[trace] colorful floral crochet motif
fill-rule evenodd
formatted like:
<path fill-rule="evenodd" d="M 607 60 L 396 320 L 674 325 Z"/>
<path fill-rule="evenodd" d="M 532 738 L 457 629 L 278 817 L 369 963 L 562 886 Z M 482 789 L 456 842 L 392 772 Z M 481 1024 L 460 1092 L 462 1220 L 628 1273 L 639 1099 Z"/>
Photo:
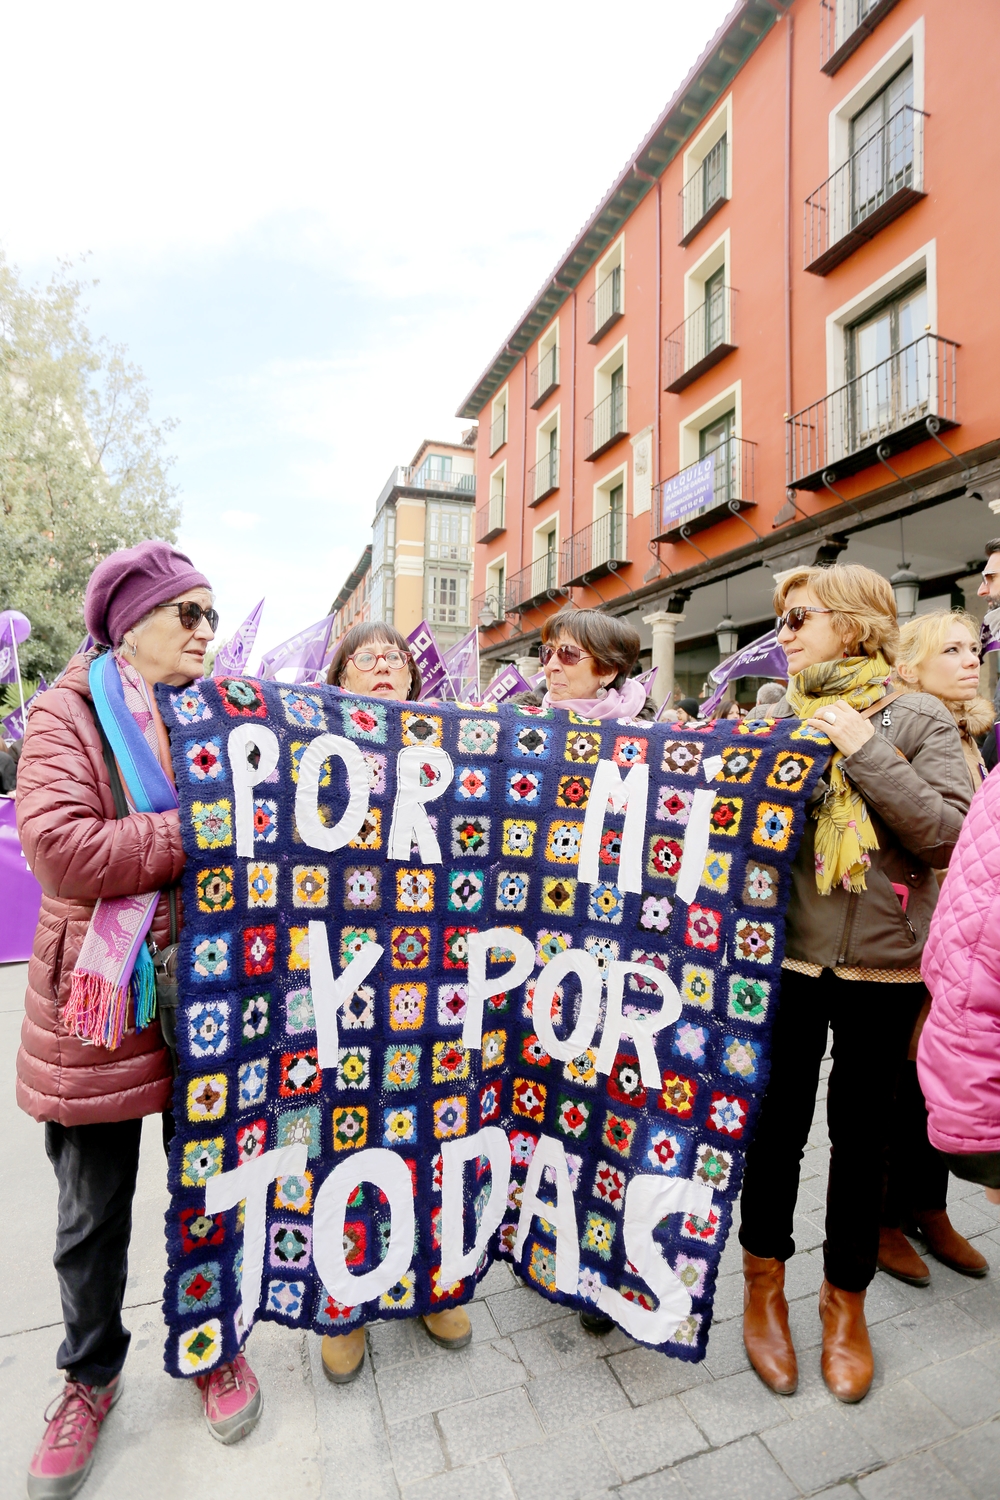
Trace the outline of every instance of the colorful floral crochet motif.
<path fill-rule="evenodd" d="M 712 1294 L 769 1062 L 770 1031 L 779 989 L 790 862 L 829 746 L 791 724 L 749 720 L 712 729 L 583 719 L 556 711 L 386 702 L 352 697 L 323 685 L 226 678 L 158 692 L 171 740 L 185 852 L 175 1135 L 169 1169 L 166 1368 L 186 1378 L 233 1358 L 247 1333 L 241 1309 L 244 1237 L 254 1195 L 223 1211 L 207 1211 L 206 1186 L 291 1147 L 298 1155 L 266 1185 L 258 1319 L 338 1333 L 375 1318 L 403 1318 L 466 1301 L 496 1255 L 514 1260 L 521 1210 L 526 1212 L 517 1272 L 543 1296 L 590 1309 L 606 1287 L 640 1313 L 658 1302 L 625 1250 L 626 1201 L 633 1178 L 691 1182 L 703 1188 L 702 1212 L 663 1210 L 651 1231 L 656 1251 L 690 1299 L 690 1312 L 656 1346 L 675 1359 L 701 1359 L 711 1323 Z M 324 1187 L 333 1171 L 352 1172 L 339 1242 L 351 1276 L 378 1272 L 399 1218 L 380 1186 L 364 1177 L 373 1152 L 397 1157 L 412 1188 L 415 1232 L 408 1263 L 362 1305 L 333 1295 L 321 1280 Z M 500 1127 L 511 1145 L 511 1178 L 495 1185 L 503 1215 L 476 1268 L 454 1287 L 441 1283 L 444 1175 L 462 1152 L 463 1248 L 469 1247 L 494 1193 L 492 1168 L 473 1138 L 485 1127 Z M 377 964 L 338 1007 L 336 1050 L 323 1051 L 313 923 L 325 930 L 334 981 L 379 947 Z M 513 939 L 493 938 L 485 956 L 487 995 L 475 983 L 483 961 L 473 938 L 491 928 L 514 929 L 535 959 L 527 979 L 502 987 L 515 958 Z M 595 793 L 649 784 L 638 848 L 630 845 L 636 813 L 595 806 Z M 572 1210 L 579 1267 L 576 1294 L 560 1291 L 560 1236 Z M 403 768 L 412 766 L 424 810 L 400 837 L 397 795 Z M 656 1078 L 631 1030 L 672 1002 L 675 986 L 681 1014 L 651 1034 Z M 580 1029 L 581 974 L 593 975 L 600 991 L 595 1034 Z M 243 768 L 257 766 L 253 733 L 277 744 L 277 767 L 249 787 Z M 620 997 L 621 1036 L 601 1048 L 612 995 Z M 530 1178 L 538 1152 L 558 1145 L 560 1167 Z M 303 771 L 319 735 L 330 751 L 320 767 Z M 478 1047 L 465 1033 L 483 1007 Z M 575 1036 L 572 1058 L 552 1041 Z M 316 835 L 341 826 L 343 841 Z"/>

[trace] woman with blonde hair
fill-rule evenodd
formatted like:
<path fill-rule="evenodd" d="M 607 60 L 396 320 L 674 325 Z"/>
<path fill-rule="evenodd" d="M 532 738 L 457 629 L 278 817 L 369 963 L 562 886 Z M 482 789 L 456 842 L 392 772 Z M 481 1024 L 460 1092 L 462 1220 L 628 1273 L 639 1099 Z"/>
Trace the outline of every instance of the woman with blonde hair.
<path fill-rule="evenodd" d="M 953 1228 L 947 1213 L 948 1164 L 928 1140 L 927 1106 L 917 1077 L 916 1050 L 931 1003 L 927 998 L 918 1016 L 896 1093 L 895 1122 L 879 1246 L 878 1268 L 911 1285 L 926 1286 L 930 1281 L 929 1269 L 906 1236 L 921 1237 L 935 1258 L 964 1275 L 982 1278 L 989 1270 L 987 1259 Z M 989 702 L 979 696 L 979 622 L 963 611 L 941 611 L 913 618 L 901 628 L 895 671 L 898 685 L 908 692 L 928 693 L 939 699 L 952 714 L 960 733 L 972 793 L 979 789 L 986 772 L 977 741 L 993 724 L 994 712 Z"/>
<path fill-rule="evenodd" d="M 747 1156 L 741 1203 L 745 1285 L 744 1341 L 751 1363 L 771 1390 L 788 1395 L 797 1387 L 797 1367 L 784 1292 L 785 1261 L 795 1252 L 792 1231 L 802 1157 L 812 1122 L 821 1064 L 832 1027 L 834 1044 L 826 1110 L 831 1146 L 821 1293 L 822 1373 L 829 1390 L 843 1402 L 860 1401 L 869 1389 L 875 1371 L 864 1311 L 866 1289 L 876 1273 L 886 1137 L 898 1075 L 924 994 L 918 966 L 938 892 L 932 869 L 948 864 L 972 792 L 955 721 L 940 700 L 925 693 L 896 694 L 890 679 L 899 637 L 892 589 L 883 576 L 856 564 L 796 569 L 779 577 L 774 595 L 778 640 L 788 657 L 789 687 L 768 717 L 797 719 L 833 743 L 829 764 L 814 796 L 792 872 L 780 1000 L 772 1032 L 770 1077 Z M 815 749 L 826 756 L 825 738 Z"/>

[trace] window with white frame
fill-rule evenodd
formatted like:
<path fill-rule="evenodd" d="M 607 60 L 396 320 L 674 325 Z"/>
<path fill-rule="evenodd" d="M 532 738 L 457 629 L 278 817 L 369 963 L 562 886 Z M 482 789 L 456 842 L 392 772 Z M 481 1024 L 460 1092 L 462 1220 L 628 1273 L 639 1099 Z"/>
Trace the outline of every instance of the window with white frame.
<path fill-rule="evenodd" d="M 559 384 L 559 322 L 556 318 L 538 341 L 537 352 L 537 362 L 532 372 L 531 385 L 531 403 L 533 408 L 539 407 Z"/>
<path fill-rule="evenodd" d="M 595 272 L 594 292 L 589 300 L 591 312 L 591 329 L 589 341 L 595 343 L 623 316 L 625 295 L 624 276 L 624 235 L 620 237 L 598 263 Z"/>
<path fill-rule="evenodd" d="M 460 626 L 467 624 L 468 597 L 468 577 L 466 572 L 457 570 L 435 569 L 428 572 L 429 623 L 434 624 Z"/>
<path fill-rule="evenodd" d="M 505 386 L 492 403 L 490 437 L 490 454 L 497 452 L 507 440 L 508 432 L 507 424 L 508 410 L 508 388 Z"/>
<path fill-rule="evenodd" d="M 560 413 L 558 408 L 536 429 L 536 462 L 532 471 L 530 488 L 527 498 L 529 505 L 538 503 L 559 487 L 559 433 Z"/>
<path fill-rule="evenodd" d="M 426 508 L 428 557 L 433 560 L 449 560 L 467 562 L 470 556 L 470 522 L 471 506 L 428 500 Z"/>
<path fill-rule="evenodd" d="M 694 139 L 684 154 L 683 169 L 683 184 L 679 197 L 679 242 L 686 245 L 731 196 L 731 97 L 724 102 Z"/>

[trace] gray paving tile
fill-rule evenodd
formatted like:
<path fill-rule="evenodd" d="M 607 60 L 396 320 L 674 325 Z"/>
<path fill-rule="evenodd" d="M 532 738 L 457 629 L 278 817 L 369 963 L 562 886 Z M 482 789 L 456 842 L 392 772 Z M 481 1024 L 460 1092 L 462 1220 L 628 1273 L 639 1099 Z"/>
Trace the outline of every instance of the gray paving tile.
<path fill-rule="evenodd" d="M 781 1500 L 797 1496 L 799 1492 L 756 1436 L 750 1436 L 720 1449 L 702 1454 L 683 1463 L 674 1470 L 690 1500 L 703 1500 L 706 1495 L 722 1496 L 727 1500 Z"/>
<path fill-rule="evenodd" d="M 744 1297 L 744 1279 L 741 1270 L 735 1273 L 719 1277 L 713 1302 L 713 1322 L 719 1323 L 736 1316 L 742 1316 Z"/>
<path fill-rule="evenodd" d="M 801 1367 L 804 1354 L 820 1345 L 822 1337 L 822 1329 L 818 1309 L 818 1297 L 810 1295 L 791 1302 L 789 1306 L 789 1324 L 793 1341 Z"/>
<path fill-rule="evenodd" d="M 551 1303 L 529 1288 L 520 1286 L 489 1297 L 487 1303 L 500 1334 L 507 1335 L 519 1329 L 538 1326 L 549 1321 L 567 1316 L 567 1309 L 557 1304 Z"/>
<path fill-rule="evenodd" d="M 603 1487 L 608 1489 L 618 1483 L 620 1477 L 594 1433 L 585 1429 L 548 1439 L 529 1448 L 516 1450 L 504 1457 L 518 1500 L 538 1500 L 538 1496 L 548 1495 L 563 1500 L 585 1500 Z M 470 1488 L 465 1495 L 475 1494 Z"/>
<path fill-rule="evenodd" d="M 622 1485 L 615 1493 L 618 1500 L 688 1500 L 688 1493 L 679 1477 L 676 1469 L 670 1467 Z"/>
<path fill-rule="evenodd" d="M 376 1371 L 407 1363 L 417 1358 L 417 1327 L 415 1319 L 368 1324 L 367 1331 L 368 1349 Z"/>
<path fill-rule="evenodd" d="M 966 1354 L 947 1361 L 937 1363 L 915 1373 L 910 1382 L 927 1397 L 956 1424 L 963 1427 L 972 1426 L 988 1420 L 1000 1413 L 1000 1371 L 992 1368 L 976 1354 Z"/>
<path fill-rule="evenodd" d="M 528 1373 L 518 1357 L 512 1340 L 498 1338 L 489 1343 L 474 1344 L 464 1351 L 462 1357 L 477 1395 L 484 1396 L 508 1389 L 528 1381 Z"/>
<path fill-rule="evenodd" d="M 705 1434 L 713 1446 L 720 1446 L 751 1433 L 762 1431 L 790 1418 L 789 1398 L 778 1396 L 768 1389 L 753 1371 L 748 1371 L 687 1390 L 680 1398 L 687 1411 Z"/>
<path fill-rule="evenodd" d="M 952 1475 L 961 1481 L 977 1500 L 996 1500 L 1000 1467 L 1000 1421 L 995 1421 L 986 1426 L 964 1433 L 935 1450 L 936 1456 Z"/>
<path fill-rule="evenodd" d="M 764 1434 L 762 1440 L 792 1481 L 807 1493 L 879 1466 L 879 1456 L 850 1419 L 848 1414 L 838 1403 L 838 1408 L 824 1408 L 783 1424 Z"/>
<path fill-rule="evenodd" d="M 516 1279 L 510 1267 L 506 1262 L 498 1260 L 493 1262 L 483 1279 L 476 1285 L 475 1300 L 480 1300 L 490 1295 L 511 1289 L 519 1284 Z"/>
<path fill-rule="evenodd" d="M 553 1435 L 568 1428 L 573 1428 L 628 1406 L 628 1398 L 603 1360 L 551 1374 L 527 1385 L 529 1397 L 546 1431 Z"/>
<path fill-rule="evenodd" d="M 969 1350 L 984 1342 L 976 1322 L 952 1302 L 946 1301 L 935 1305 L 923 1312 L 911 1311 L 896 1318 L 896 1324 L 903 1329 L 910 1341 L 926 1351 L 933 1360 L 940 1361 Z"/>
<path fill-rule="evenodd" d="M 932 1452 L 925 1452 L 907 1457 L 859 1480 L 857 1487 L 864 1500 L 969 1500 L 969 1490 L 943 1467 Z"/>
<path fill-rule="evenodd" d="M 671 1358 L 648 1348 L 637 1347 L 629 1352 L 609 1358 L 608 1363 L 632 1403 L 638 1406 L 672 1395 L 713 1379 L 704 1362 L 697 1363 Z"/>
<path fill-rule="evenodd" d="M 513 1500 L 514 1492 L 500 1459 L 493 1458 L 472 1467 L 453 1470 L 402 1488 L 402 1500 L 468 1500 L 474 1496 L 476 1500 Z"/>
<path fill-rule="evenodd" d="M 825 1235 L 824 1225 L 825 1209 L 820 1208 L 813 1212 L 802 1212 L 805 1206 L 801 1201 L 801 1193 L 798 1209 L 793 1221 L 793 1237 L 797 1253 L 809 1252 L 822 1246 Z"/>
<path fill-rule="evenodd" d="M 531 1377 L 538 1377 L 563 1368 L 559 1356 L 547 1338 L 544 1326 L 518 1330 L 510 1334 L 510 1340 L 514 1347 L 518 1357 Z"/>
<path fill-rule="evenodd" d="M 468 1402 L 460 1403 L 439 1411 L 437 1417 L 445 1451 L 452 1467 L 472 1465 L 491 1456 L 537 1442 L 543 1434 L 523 1388 L 518 1388 Z"/>
<path fill-rule="evenodd" d="M 439 1351 L 433 1356 L 380 1370 L 376 1368 L 375 1377 L 380 1400 L 387 1422 L 400 1421 L 441 1409 L 459 1401 L 473 1399 L 474 1393 L 466 1367 L 460 1356 Z"/>
<path fill-rule="evenodd" d="M 912 1287 L 879 1271 L 868 1289 L 865 1302 L 865 1318 L 870 1328 L 880 1322 L 910 1312 L 921 1317 L 932 1308 L 934 1299 L 929 1289 Z"/>
<path fill-rule="evenodd" d="M 655 1471 L 706 1448 L 706 1439 L 684 1409 L 678 1398 L 674 1397 L 638 1408 L 617 1413 L 597 1423 L 597 1431 L 610 1457 L 624 1478 L 630 1479 Z"/>
<path fill-rule="evenodd" d="M 950 1221 L 959 1234 L 967 1238 L 983 1233 L 988 1233 L 996 1227 L 996 1210 L 989 1205 L 982 1194 L 966 1198 L 950 1205 L 948 1211 Z"/>
<path fill-rule="evenodd" d="M 387 1426 L 388 1439 L 394 1468 L 400 1483 L 404 1486 L 443 1471 L 446 1467 L 446 1458 L 442 1449 L 436 1425 L 432 1416 L 425 1415 Z"/>
<path fill-rule="evenodd" d="M 818 1296 L 823 1277 L 823 1267 L 822 1252 L 815 1250 L 797 1253 L 786 1263 L 785 1274 L 785 1293 L 789 1300 L 808 1295 Z"/>
<path fill-rule="evenodd" d="M 953 1304 L 973 1320 L 983 1333 L 985 1340 L 1000 1334 L 1000 1286 L 990 1278 L 985 1281 L 973 1284 L 964 1292 L 957 1294 L 951 1299 Z"/>
<path fill-rule="evenodd" d="M 586 1331 L 577 1315 L 544 1325 L 543 1334 L 556 1353 L 562 1368 L 569 1369 L 581 1363 L 634 1349 L 636 1345 L 622 1330 L 616 1327 L 603 1336 Z"/>
<path fill-rule="evenodd" d="M 743 1342 L 741 1317 L 718 1324 L 713 1324 L 710 1330 L 705 1362 L 711 1375 L 717 1379 L 750 1368 Z"/>
<path fill-rule="evenodd" d="M 472 1344 L 490 1341 L 498 1337 L 498 1331 L 486 1301 L 473 1301 L 465 1305 L 472 1328 Z M 430 1336 L 423 1324 L 422 1319 L 418 1318 L 411 1320 L 415 1330 L 414 1341 L 416 1355 L 421 1359 L 441 1352 L 441 1347 Z M 453 1354 L 459 1351 L 444 1351 Z"/>
<path fill-rule="evenodd" d="M 872 1393 L 851 1414 L 855 1426 L 866 1438 L 882 1459 L 890 1463 L 921 1447 L 928 1446 L 949 1437 L 954 1431 L 954 1423 L 909 1381 L 904 1381 Z"/>

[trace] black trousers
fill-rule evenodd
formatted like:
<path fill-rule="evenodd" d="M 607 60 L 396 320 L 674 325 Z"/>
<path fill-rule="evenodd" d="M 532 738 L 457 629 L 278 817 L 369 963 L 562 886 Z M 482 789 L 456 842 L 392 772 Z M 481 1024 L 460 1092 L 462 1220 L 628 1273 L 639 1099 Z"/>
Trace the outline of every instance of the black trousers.
<path fill-rule="evenodd" d="M 127 1278 L 133 1202 L 138 1167 L 142 1121 L 138 1120 L 68 1127 L 50 1122 L 45 1125 L 45 1148 L 56 1174 L 59 1189 L 55 1265 L 59 1283 L 65 1335 L 57 1355 L 57 1366 L 85 1384 L 104 1385 L 120 1372 L 124 1364 L 131 1336 L 121 1321 Z"/>
<path fill-rule="evenodd" d="M 922 985 L 839 980 L 829 969 L 816 979 L 785 970 L 773 1032 L 771 1073 L 755 1133 L 748 1150 L 741 1202 L 740 1243 L 753 1255 L 785 1261 L 794 1254 L 793 1223 L 802 1155 L 809 1135 L 828 1028 L 833 1032 L 833 1065 L 828 1084 L 827 1117 L 831 1147 L 824 1249 L 825 1276 L 830 1283 L 846 1291 L 862 1291 L 875 1275 L 884 1178 L 884 1157 L 893 1118 L 895 1090 L 915 1020 L 925 995 Z"/>
<path fill-rule="evenodd" d="M 903 1063 L 897 1086 L 893 1128 L 890 1139 L 886 1190 L 882 1222 L 887 1226 L 898 1227 L 914 1212 L 945 1209 L 947 1202 L 949 1168 L 947 1159 L 930 1146 L 927 1131 L 927 1109 L 920 1085 L 915 1061 L 908 1060 Z"/>

